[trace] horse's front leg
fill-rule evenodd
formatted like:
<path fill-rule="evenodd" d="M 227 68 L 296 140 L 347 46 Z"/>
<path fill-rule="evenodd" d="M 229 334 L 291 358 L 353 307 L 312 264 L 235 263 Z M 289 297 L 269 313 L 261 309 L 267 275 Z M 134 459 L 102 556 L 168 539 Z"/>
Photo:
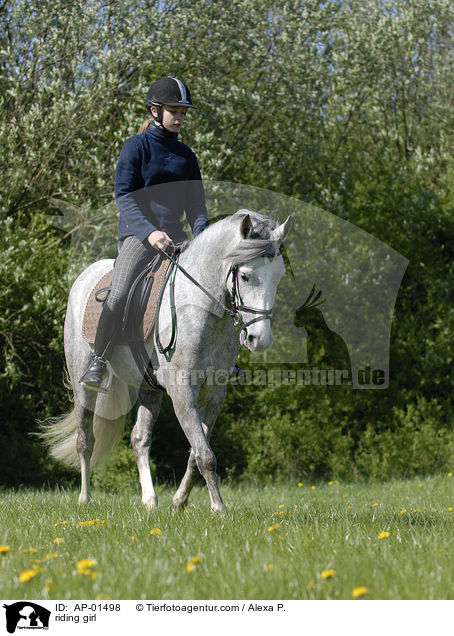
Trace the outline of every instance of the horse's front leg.
<path fill-rule="evenodd" d="M 202 425 L 206 438 L 209 441 L 213 428 L 220 411 L 226 395 L 226 386 L 221 385 L 206 398 L 203 408 L 199 408 L 199 412 L 203 421 Z M 194 452 L 192 449 L 191 451 L 185 474 L 178 489 L 173 498 L 173 503 L 176 508 L 184 507 L 187 503 L 191 491 L 199 475 Z"/>
<path fill-rule="evenodd" d="M 75 406 L 76 416 L 78 424 L 77 449 L 80 461 L 81 475 L 81 489 L 78 501 L 80 505 L 87 503 L 91 500 L 90 485 L 90 462 L 94 446 L 93 421 L 94 414 L 92 408 L 88 408 L 76 402 Z"/>
<path fill-rule="evenodd" d="M 179 488 L 173 499 L 173 503 L 177 508 L 185 505 L 197 477 L 197 468 L 206 481 L 210 497 L 212 511 L 222 513 L 226 510 L 218 488 L 216 470 L 216 458 L 208 442 L 209 437 L 220 407 L 225 396 L 225 392 L 219 391 L 218 400 L 211 400 L 210 405 L 201 410 L 207 423 L 202 421 L 202 415 L 193 392 L 189 386 L 186 391 L 180 390 L 177 396 L 172 396 L 175 412 L 186 436 L 191 446 L 191 452 L 186 472 Z"/>
<path fill-rule="evenodd" d="M 158 416 L 162 400 L 162 393 L 142 390 L 139 393 L 139 406 L 136 423 L 131 434 L 131 440 L 134 453 L 137 463 L 142 491 L 142 502 L 145 507 L 149 509 L 157 507 L 158 503 L 158 499 L 154 489 L 150 467 L 149 459 L 149 455 L 151 444 L 153 423 Z"/>

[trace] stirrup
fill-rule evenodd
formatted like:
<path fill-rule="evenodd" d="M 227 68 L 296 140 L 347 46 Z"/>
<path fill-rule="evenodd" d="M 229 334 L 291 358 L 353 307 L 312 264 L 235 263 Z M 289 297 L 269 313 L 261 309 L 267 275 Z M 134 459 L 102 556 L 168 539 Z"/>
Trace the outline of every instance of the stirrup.
<path fill-rule="evenodd" d="M 90 366 L 88 368 L 80 379 L 79 382 L 81 386 L 87 389 L 100 393 L 107 394 L 110 389 L 112 383 L 112 379 L 113 373 L 112 367 L 109 361 L 103 359 L 99 356 L 93 355 Z M 91 365 L 99 360 L 106 365 L 106 371 L 101 379 L 99 383 L 92 382 L 92 383 L 85 381 L 84 378 L 87 374 L 90 369 Z M 107 371 L 107 384 L 103 386 L 102 382 Z"/>

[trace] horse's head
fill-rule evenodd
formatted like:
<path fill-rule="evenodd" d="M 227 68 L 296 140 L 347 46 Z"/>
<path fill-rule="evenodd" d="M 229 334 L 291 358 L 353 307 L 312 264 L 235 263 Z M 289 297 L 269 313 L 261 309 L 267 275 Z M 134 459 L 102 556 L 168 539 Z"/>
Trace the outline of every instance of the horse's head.
<path fill-rule="evenodd" d="M 274 221 L 250 211 L 242 210 L 237 213 L 241 219 L 239 226 L 240 239 L 235 250 L 230 253 L 230 272 L 228 280 L 228 287 L 231 294 L 233 306 L 236 310 L 243 328 L 240 335 L 240 343 L 252 351 L 261 351 L 271 346 L 273 339 L 270 320 L 278 285 L 286 270 L 279 247 L 287 236 L 291 225 L 291 216 L 281 225 L 277 225 Z"/>

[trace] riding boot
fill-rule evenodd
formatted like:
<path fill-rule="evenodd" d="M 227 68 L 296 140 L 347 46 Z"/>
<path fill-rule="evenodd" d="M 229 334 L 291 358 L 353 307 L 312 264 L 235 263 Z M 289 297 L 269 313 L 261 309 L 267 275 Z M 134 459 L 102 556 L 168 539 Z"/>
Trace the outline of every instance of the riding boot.
<path fill-rule="evenodd" d="M 106 393 L 106 389 L 102 387 L 102 383 L 107 371 L 107 361 L 109 361 L 115 344 L 115 337 L 117 330 L 117 313 L 111 310 L 104 304 L 99 320 L 94 345 L 94 352 L 89 366 L 84 374 L 79 380 L 80 384 L 86 388 L 99 392 Z"/>

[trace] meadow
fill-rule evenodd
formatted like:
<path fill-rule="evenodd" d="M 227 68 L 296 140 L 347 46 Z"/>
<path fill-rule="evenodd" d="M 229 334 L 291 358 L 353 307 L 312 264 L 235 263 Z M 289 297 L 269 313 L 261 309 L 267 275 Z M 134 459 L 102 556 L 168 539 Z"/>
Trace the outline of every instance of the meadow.
<path fill-rule="evenodd" d="M 94 501 L 82 508 L 77 505 L 77 492 L 72 490 L 5 490 L 1 492 L 0 523 L 0 599 L 192 599 L 454 599 L 454 477 L 449 473 L 417 480 L 362 484 L 341 483 L 337 481 L 294 483 L 261 487 L 221 483 L 228 514 L 220 518 L 210 513 L 208 493 L 201 483 L 196 487 L 185 512 L 174 513 L 170 508 L 173 489 L 157 487 L 161 507 L 155 511 L 145 511 L 136 493 L 110 494 L 97 488 L 94 493 Z"/>

